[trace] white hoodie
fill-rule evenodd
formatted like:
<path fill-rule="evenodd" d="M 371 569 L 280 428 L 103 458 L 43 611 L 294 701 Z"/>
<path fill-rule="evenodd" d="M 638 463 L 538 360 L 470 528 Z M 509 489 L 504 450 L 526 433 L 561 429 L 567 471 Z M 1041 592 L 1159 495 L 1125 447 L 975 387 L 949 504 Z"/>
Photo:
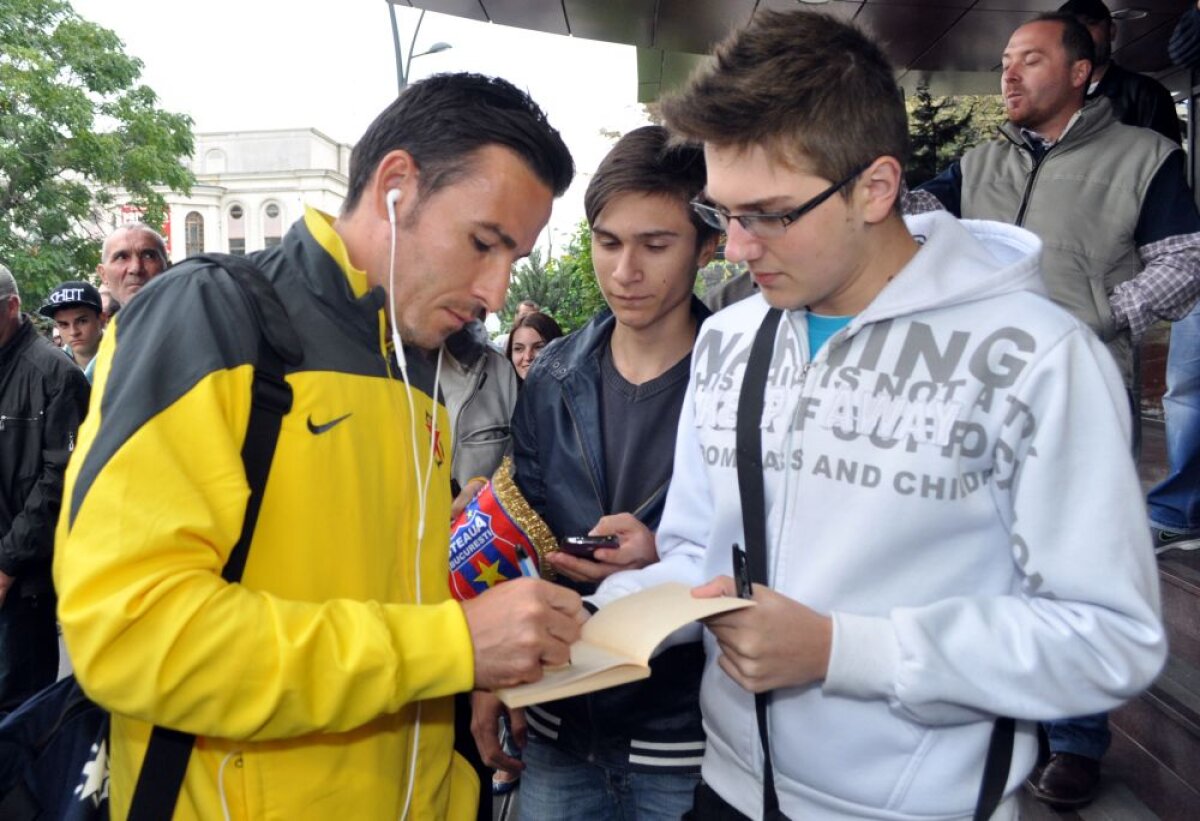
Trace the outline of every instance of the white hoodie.
<path fill-rule="evenodd" d="M 787 313 L 777 334 L 762 423 L 770 587 L 834 619 L 829 673 L 823 683 L 775 691 L 769 719 L 776 781 L 783 811 L 794 819 L 969 819 L 977 798 L 993 717 L 1011 716 L 1028 722 L 1108 711 L 1150 684 L 1166 659 L 1155 566 L 1140 486 L 1129 451 L 1129 405 L 1117 370 L 1105 348 L 1087 327 L 1045 299 L 1037 265 L 1040 242 L 1028 231 L 998 223 L 958 221 L 942 212 L 906 220 L 924 245 L 866 309 L 826 344 L 810 364 L 804 310 Z M 698 584 L 731 571 L 731 543 L 745 544 L 734 460 L 737 399 L 752 340 L 769 307 L 759 294 L 711 317 L 698 335 L 691 379 L 679 425 L 673 480 L 658 535 L 659 564 L 611 577 L 594 598 L 598 604 L 668 579 Z M 702 776 L 724 798 L 751 818 L 761 815 L 761 761 L 753 698 L 719 668 L 715 641 L 707 631 L 702 703 L 709 739 Z M 1019 723 L 1007 795 L 1033 766 L 1036 750 L 1032 723 Z"/>

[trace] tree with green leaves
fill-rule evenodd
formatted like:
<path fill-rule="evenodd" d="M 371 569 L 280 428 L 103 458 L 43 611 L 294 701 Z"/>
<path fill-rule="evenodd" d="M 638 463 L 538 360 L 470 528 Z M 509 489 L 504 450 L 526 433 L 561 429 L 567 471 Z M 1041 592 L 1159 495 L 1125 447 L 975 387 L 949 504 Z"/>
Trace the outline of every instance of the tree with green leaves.
<path fill-rule="evenodd" d="M 144 220 L 160 229 L 167 205 L 155 186 L 186 193 L 194 180 L 184 161 L 194 150 L 190 117 L 159 110 L 155 93 L 138 81 L 144 64 L 124 52 L 124 45 L 113 32 L 81 18 L 65 0 L 0 0 L 0 258 L 20 281 L 26 305 L 38 303 L 56 282 L 89 277 L 99 260 L 103 213 L 115 204 L 114 191 L 123 191 L 122 202 L 144 209 Z"/>
<path fill-rule="evenodd" d="M 545 257 L 541 248 L 535 247 L 528 256 L 514 266 L 511 285 L 506 295 L 504 306 L 500 313 L 501 320 L 510 325 L 514 318 L 518 307 L 524 300 L 532 300 L 540 306 L 548 306 L 554 300 L 553 261 Z"/>
<path fill-rule="evenodd" d="M 943 97 L 935 97 L 930 93 L 927 81 L 921 81 L 909 106 L 909 125 L 911 152 L 906 174 L 906 180 L 910 187 L 915 187 L 937 175 L 943 167 L 960 154 L 959 147 L 965 135 L 970 132 L 971 109 L 962 110 L 956 107 L 951 99 Z"/>
<path fill-rule="evenodd" d="M 543 312 L 552 316 L 567 333 L 579 328 L 607 306 L 595 278 L 591 252 L 591 232 L 585 220 L 581 222 L 558 258 L 546 260 L 538 248 L 514 268 L 513 280 L 500 315 L 506 327 L 510 327 L 520 302 L 529 299 L 537 302 Z"/>
<path fill-rule="evenodd" d="M 911 188 L 930 180 L 970 148 L 994 136 L 996 127 L 1004 120 L 1003 107 L 998 95 L 937 97 L 931 94 L 927 81 L 921 81 L 908 104 L 911 155 L 906 172 L 906 181 Z"/>
<path fill-rule="evenodd" d="M 592 232 L 586 221 L 581 221 L 562 253 L 554 262 L 553 266 L 557 303 L 552 314 L 566 333 L 580 328 L 607 306 L 596 279 L 592 256 Z"/>

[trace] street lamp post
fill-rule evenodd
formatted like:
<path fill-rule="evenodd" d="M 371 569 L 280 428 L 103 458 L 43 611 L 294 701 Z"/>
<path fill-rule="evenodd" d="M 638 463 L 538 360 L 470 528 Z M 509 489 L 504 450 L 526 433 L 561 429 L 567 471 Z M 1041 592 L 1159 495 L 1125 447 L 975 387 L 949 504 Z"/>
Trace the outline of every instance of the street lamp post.
<path fill-rule="evenodd" d="M 453 48 L 451 44 L 444 42 L 436 42 L 427 50 L 418 54 L 414 53 L 415 44 L 426 10 L 422 9 L 408 49 L 408 57 L 404 58 L 401 46 L 394 2 L 388 0 L 395 54 L 398 85 L 398 91 L 403 91 L 409 83 L 411 63 L 414 58 L 444 51 Z"/>

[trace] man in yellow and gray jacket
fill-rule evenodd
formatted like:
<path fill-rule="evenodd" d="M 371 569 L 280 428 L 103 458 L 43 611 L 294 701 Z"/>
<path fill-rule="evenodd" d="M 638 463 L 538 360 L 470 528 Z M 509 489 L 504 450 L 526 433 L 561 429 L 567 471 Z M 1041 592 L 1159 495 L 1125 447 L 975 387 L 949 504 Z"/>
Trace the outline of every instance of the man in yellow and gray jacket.
<path fill-rule="evenodd" d="M 176 818 L 474 818 L 475 776 L 452 752 L 452 693 L 537 679 L 543 663 L 562 663 L 583 619 L 577 596 L 535 579 L 509 583 L 460 606 L 448 595 L 449 427 L 434 365 L 404 347 L 434 348 L 482 309 L 499 310 L 513 262 L 528 253 L 574 171 L 568 150 L 535 103 L 504 81 L 473 75 L 442 75 L 410 87 L 370 126 L 351 157 L 349 194 L 337 219 L 309 209 L 278 246 L 250 257 L 275 288 L 303 345 L 303 361 L 285 373 L 295 399 L 281 429 L 241 584 L 225 583 L 220 573 L 241 531 L 249 490 L 241 458 L 259 336 L 256 314 L 229 272 L 209 262 L 185 262 L 147 285 L 102 343 L 91 408 L 68 472 L 54 566 L 64 636 L 84 691 L 111 712 L 111 805 L 114 818 L 126 818 L 153 724 L 197 736 L 175 809 Z"/>

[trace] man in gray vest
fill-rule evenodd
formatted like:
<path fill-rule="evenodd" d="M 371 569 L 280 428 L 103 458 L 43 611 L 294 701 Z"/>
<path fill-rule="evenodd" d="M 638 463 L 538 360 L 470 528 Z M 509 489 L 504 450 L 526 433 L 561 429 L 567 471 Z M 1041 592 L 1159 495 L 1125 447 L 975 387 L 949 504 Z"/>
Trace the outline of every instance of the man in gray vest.
<path fill-rule="evenodd" d="M 1096 331 L 1115 358 L 1128 388 L 1134 384 L 1133 351 L 1144 332 L 1156 321 L 1184 318 L 1200 295 L 1200 218 L 1185 181 L 1183 152 L 1173 142 L 1147 129 L 1122 125 L 1115 118 L 1107 96 L 1084 101 L 1094 61 L 1094 44 L 1086 28 L 1069 14 L 1047 13 L 1015 30 L 1002 55 L 1002 90 L 1009 119 L 997 139 L 972 149 L 943 173 L 907 196 L 904 209 L 910 214 L 943 207 L 961 217 L 1009 222 L 1032 230 L 1044 243 L 1042 266 L 1050 297 Z M 1030 776 L 1029 787 L 1041 800 L 1060 808 L 1082 807 L 1094 798 L 1099 782 L 1099 761 L 1110 743 L 1106 714 L 1046 723 L 1050 758 Z"/>
<path fill-rule="evenodd" d="M 938 176 L 908 195 L 904 209 L 910 214 L 942 207 L 963 218 L 990 219 L 1017 224 L 1035 232 L 1044 242 L 1043 269 L 1051 297 L 1091 327 L 1108 344 L 1128 385 L 1132 384 L 1132 347 L 1155 321 L 1182 319 L 1200 295 L 1200 219 L 1185 180 L 1185 156 L 1176 144 L 1151 131 L 1122 125 L 1115 119 L 1106 96 L 1085 101 L 1094 54 L 1094 44 L 1086 29 L 1072 15 L 1048 12 L 1015 30 L 1002 57 L 1002 90 L 1009 119 L 999 138 L 972 149 Z"/>

